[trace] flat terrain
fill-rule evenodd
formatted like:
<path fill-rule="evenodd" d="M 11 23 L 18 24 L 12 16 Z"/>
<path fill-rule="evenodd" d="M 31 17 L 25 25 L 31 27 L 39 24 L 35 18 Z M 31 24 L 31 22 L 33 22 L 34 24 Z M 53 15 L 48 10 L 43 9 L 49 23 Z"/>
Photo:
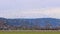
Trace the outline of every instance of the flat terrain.
<path fill-rule="evenodd" d="M 45 31 L 41 30 L 23 30 L 19 31 L 18 29 L 18 31 L 14 30 L 12 31 L 0 31 L 0 34 L 60 34 L 60 31 L 54 31 L 48 30 L 50 31 L 46 30 L 48 31 L 44 30 Z"/>

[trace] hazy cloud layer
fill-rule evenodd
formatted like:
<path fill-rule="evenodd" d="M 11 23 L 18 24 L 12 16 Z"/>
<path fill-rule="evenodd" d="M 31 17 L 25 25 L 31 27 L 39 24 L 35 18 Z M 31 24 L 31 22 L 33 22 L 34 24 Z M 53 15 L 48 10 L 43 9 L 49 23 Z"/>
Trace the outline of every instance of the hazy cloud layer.
<path fill-rule="evenodd" d="M 12 10 L 2 11 L 4 12 L 1 11 L 0 15 L 1 17 L 12 18 L 50 18 L 48 17 L 55 18 L 60 18 L 60 8 L 47 8 L 43 9 L 33 10 L 23 10 L 25 11 L 16 10 L 10 11 Z"/>
<path fill-rule="evenodd" d="M 0 17 L 11 18 L 44 18 L 42 17 L 46 18 L 50 17 L 55 18 L 60 18 L 59 14 L 60 16 L 60 0 L 0 0 Z"/>

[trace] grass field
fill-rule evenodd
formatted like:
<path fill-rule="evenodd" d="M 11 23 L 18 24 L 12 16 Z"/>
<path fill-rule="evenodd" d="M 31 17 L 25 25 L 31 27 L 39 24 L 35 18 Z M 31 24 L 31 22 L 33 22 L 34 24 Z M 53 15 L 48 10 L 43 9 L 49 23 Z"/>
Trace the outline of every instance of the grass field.
<path fill-rule="evenodd" d="M 0 34 L 60 34 L 60 31 L 41 31 L 35 30 L 37 31 L 33 30 L 35 31 L 26 30 L 28 31 L 24 30 L 25 31 L 21 30 L 23 31 L 0 31 Z"/>

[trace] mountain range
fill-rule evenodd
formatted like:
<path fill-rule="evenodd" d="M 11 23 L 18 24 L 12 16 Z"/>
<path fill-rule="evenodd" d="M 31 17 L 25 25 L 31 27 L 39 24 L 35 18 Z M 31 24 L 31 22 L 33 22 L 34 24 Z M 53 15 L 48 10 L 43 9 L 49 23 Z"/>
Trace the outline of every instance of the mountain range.
<path fill-rule="evenodd" d="M 29 19 L 20 18 L 14 19 L 10 19 L 4 18 L 0 18 L 0 20 L 2 20 L 6 22 L 6 24 L 16 26 L 22 26 L 20 25 L 28 26 L 26 25 L 31 26 L 35 25 L 38 26 L 46 26 L 51 25 L 53 27 L 60 26 L 60 19 L 52 18 L 41 18 Z"/>

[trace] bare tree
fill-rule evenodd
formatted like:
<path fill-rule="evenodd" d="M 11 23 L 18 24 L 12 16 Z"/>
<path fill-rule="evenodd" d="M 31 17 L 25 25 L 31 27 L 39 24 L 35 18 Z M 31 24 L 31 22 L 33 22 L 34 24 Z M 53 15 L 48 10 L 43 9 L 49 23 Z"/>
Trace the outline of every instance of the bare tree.
<path fill-rule="evenodd" d="M 46 25 L 45 29 L 46 28 L 48 30 L 52 28 L 52 23 L 51 25 L 50 21 L 45 21 Z"/>

